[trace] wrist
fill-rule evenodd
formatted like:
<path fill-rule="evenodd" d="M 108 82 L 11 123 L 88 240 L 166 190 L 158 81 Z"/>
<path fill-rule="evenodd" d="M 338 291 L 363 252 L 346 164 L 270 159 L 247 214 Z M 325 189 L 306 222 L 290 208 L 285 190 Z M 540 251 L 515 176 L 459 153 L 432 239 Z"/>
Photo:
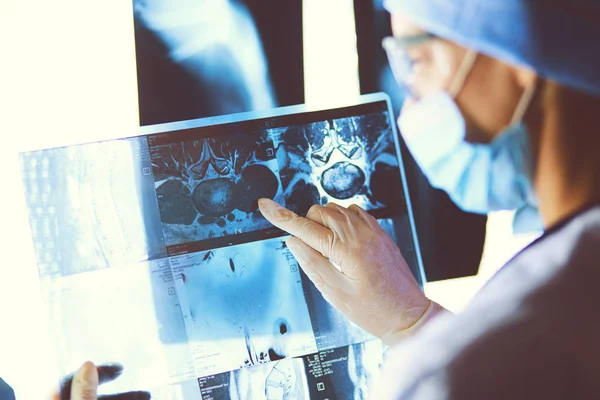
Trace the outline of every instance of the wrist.
<path fill-rule="evenodd" d="M 392 347 L 402 340 L 414 335 L 424 326 L 437 317 L 442 314 L 450 314 L 450 312 L 440 305 L 432 300 L 428 300 L 429 304 L 419 318 L 411 325 L 407 328 L 399 330 L 387 335 L 385 335 L 381 338 L 384 343 L 390 347 Z"/>

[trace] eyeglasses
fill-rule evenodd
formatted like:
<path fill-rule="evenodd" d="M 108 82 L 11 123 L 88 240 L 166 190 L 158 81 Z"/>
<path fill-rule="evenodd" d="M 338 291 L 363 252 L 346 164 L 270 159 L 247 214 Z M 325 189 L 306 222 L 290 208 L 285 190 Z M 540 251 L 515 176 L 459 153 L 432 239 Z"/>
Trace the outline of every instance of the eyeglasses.
<path fill-rule="evenodd" d="M 408 51 L 411 47 L 422 44 L 426 42 L 437 38 L 436 35 L 429 33 L 419 34 L 419 35 L 404 37 L 387 37 L 382 40 L 382 45 L 387 55 L 394 76 L 398 84 L 402 86 L 408 90 L 409 94 L 414 95 L 415 91 L 413 79 L 414 60 L 409 56 Z"/>

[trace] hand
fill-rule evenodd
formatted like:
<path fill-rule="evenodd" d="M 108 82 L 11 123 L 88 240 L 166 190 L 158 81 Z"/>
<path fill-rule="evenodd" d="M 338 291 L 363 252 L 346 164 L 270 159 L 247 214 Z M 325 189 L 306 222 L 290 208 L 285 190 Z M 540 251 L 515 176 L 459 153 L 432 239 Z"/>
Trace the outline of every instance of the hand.
<path fill-rule="evenodd" d="M 260 199 L 259 206 L 264 217 L 274 225 L 294 236 L 287 241 L 288 248 L 296 258 L 303 270 L 326 300 L 350 320 L 391 346 L 409 331 L 413 331 L 420 320 L 428 319 L 430 314 L 436 313 L 441 307 L 427 299 L 412 275 L 398 247 L 369 213 L 355 205 L 346 208 L 330 203 L 324 207 L 315 205 L 309 211 L 305 219 L 267 199 Z"/>
<path fill-rule="evenodd" d="M 131 392 L 112 395 L 97 396 L 97 389 L 99 385 L 116 379 L 121 375 L 123 368 L 120 364 L 111 364 L 103 365 L 96 367 L 92 362 L 86 362 L 82 366 L 74 375 L 70 375 L 63 379 L 60 385 L 60 389 L 52 395 L 51 400 L 147 400 L 151 398 L 150 393 L 141 391 Z"/>

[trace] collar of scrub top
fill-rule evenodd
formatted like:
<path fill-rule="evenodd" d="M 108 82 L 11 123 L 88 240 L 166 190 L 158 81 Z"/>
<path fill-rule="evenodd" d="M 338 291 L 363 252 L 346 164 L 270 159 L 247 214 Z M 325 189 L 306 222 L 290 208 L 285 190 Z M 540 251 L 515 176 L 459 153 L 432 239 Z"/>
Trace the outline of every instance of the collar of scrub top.
<path fill-rule="evenodd" d="M 511 64 L 525 66 L 533 69 L 542 77 L 590 94 L 600 96 L 600 55 L 596 42 L 600 35 L 600 1 L 596 0 L 390 0 L 384 0 L 384 7 L 393 14 L 397 13 L 409 19 L 426 31 Z"/>

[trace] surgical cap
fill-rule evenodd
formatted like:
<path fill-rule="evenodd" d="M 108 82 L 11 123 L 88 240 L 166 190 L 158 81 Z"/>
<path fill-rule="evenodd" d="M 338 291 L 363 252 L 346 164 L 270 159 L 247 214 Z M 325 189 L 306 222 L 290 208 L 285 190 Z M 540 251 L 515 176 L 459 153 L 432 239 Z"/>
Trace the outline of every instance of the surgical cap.
<path fill-rule="evenodd" d="M 439 36 L 511 64 L 531 67 L 541 76 L 582 91 L 600 96 L 600 1 L 596 0 L 385 0 L 385 7 L 393 14 L 403 15 L 425 30 Z"/>

